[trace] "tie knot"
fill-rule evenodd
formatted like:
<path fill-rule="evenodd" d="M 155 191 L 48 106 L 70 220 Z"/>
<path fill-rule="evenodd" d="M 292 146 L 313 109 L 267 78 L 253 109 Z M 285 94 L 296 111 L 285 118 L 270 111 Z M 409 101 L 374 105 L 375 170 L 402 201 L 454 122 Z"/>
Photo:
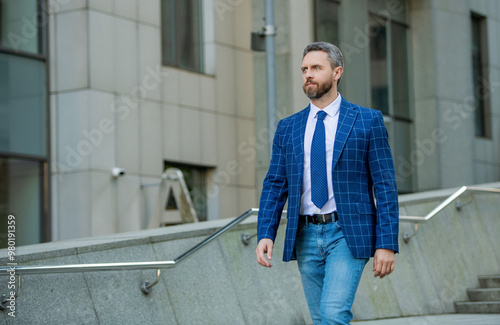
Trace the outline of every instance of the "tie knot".
<path fill-rule="evenodd" d="M 324 120 L 325 116 L 326 118 L 327 113 L 324 111 L 319 111 L 317 114 L 317 119 L 320 120 Z"/>

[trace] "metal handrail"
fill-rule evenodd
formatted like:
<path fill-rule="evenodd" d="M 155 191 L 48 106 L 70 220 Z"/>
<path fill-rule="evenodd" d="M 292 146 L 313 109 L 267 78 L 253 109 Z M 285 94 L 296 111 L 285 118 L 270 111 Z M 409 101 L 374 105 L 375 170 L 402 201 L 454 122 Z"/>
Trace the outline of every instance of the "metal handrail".
<path fill-rule="evenodd" d="M 175 266 L 215 239 L 252 215 L 258 213 L 259 209 L 253 207 L 227 224 L 227 225 L 216 231 L 205 239 L 182 254 L 173 260 L 165 261 L 135 262 L 104 263 L 82 264 L 50 265 L 18 266 L 17 263 L 7 263 L 7 266 L 0 267 L 0 276 L 5 275 L 9 276 L 18 275 L 18 288 L 15 294 L 16 298 L 19 293 L 21 282 L 21 274 L 37 274 L 60 273 L 94 272 L 97 271 L 118 271 L 129 270 L 152 269 L 157 269 L 155 282 L 144 281 L 140 286 L 141 291 L 146 295 L 151 292 L 151 288 L 159 282 L 161 272 L 160 269 L 165 268 L 170 268 Z M 5 310 L 9 300 L 5 294 L 0 297 L 0 310 Z M 286 209 L 281 213 L 286 215 Z"/>
<path fill-rule="evenodd" d="M 165 268 L 170 268 L 175 266 L 206 245 L 244 220 L 258 212 L 258 209 L 252 208 L 230 222 L 227 225 L 216 231 L 205 239 L 182 254 L 173 260 L 165 261 L 135 262 L 104 263 L 82 264 L 50 265 L 18 266 L 17 263 L 7 263 L 7 266 L 0 267 L 0 276 L 5 275 L 9 276 L 13 274 L 18 276 L 18 290 L 16 293 L 16 298 L 19 293 L 21 282 L 21 274 L 37 274 L 60 273 L 94 272 L 97 271 L 119 271 L 128 270 L 151 269 L 156 269 L 156 279 L 151 283 L 147 281 L 142 282 L 140 286 L 141 291 L 147 296 L 151 291 L 151 288 L 159 282 L 161 272 L 160 269 Z M 0 310 L 5 310 L 9 300 L 5 294 L 0 297 Z"/>
<path fill-rule="evenodd" d="M 467 186 L 462 186 L 461 188 L 452 194 L 434 209 L 425 216 L 424 217 L 418 216 L 400 216 L 399 220 L 403 222 L 411 222 L 415 223 L 415 230 L 412 234 L 406 233 L 403 236 L 405 243 L 408 243 L 411 238 L 417 234 L 418 228 L 418 223 L 423 223 L 429 220 L 440 212 L 459 197 L 466 192 L 489 193 L 495 193 L 500 194 L 500 189 L 492 188 L 487 188 Z M 456 208 L 460 210 L 461 206 L 456 204 Z"/>
<path fill-rule="evenodd" d="M 258 213 L 259 209 L 253 207 L 224 226 L 190 249 L 173 260 L 163 261 L 137 262 L 101 263 L 85 264 L 49 265 L 21 266 L 15 266 L 15 270 L 16 274 L 36 274 L 59 273 L 91 272 L 100 271 L 113 271 L 172 268 L 200 249 L 250 216 Z M 450 196 L 424 217 L 416 216 L 400 216 L 399 220 L 403 222 L 413 222 L 417 225 L 427 221 L 433 217 L 465 192 L 479 192 L 500 193 L 500 189 L 463 186 Z M 13 263 L 8 263 L 8 266 L 0 267 L 0 276 L 5 275 L 9 275 L 8 271 L 12 268 Z M 415 235 L 416 232 L 410 235 L 405 234 L 405 241 Z M 282 212 L 286 215 L 286 210 Z"/>
<path fill-rule="evenodd" d="M 155 269 L 170 268 L 175 266 L 200 249 L 250 216 L 258 212 L 258 209 L 252 208 L 230 222 L 225 226 L 212 234 L 202 241 L 173 260 L 165 261 L 137 262 L 104 263 L 82 264 L 52 265 L 20 266 L 14 266 L 16 274 L 36 274 L 59 273 L 91 272 L 98 271 L 120 271 L 127 270 L 150 269 Z M 8 266 L 0 267 L 0 276 L 9 274 L 8 272 L 15 263 L 8 263 Z"/>

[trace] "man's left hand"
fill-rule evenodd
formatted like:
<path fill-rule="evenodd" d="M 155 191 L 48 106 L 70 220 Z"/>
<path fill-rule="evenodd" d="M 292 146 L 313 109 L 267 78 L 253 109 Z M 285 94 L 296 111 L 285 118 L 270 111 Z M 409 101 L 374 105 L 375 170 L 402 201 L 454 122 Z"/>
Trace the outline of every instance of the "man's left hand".
<path fill-rule="evenodd" d="M 375 272 L 374 275 L 376 277 L 380 276 L 381 279 L 393 272 L 395 265 L 395 254 L 393 250 L 385 249 L 378 249 L 375 251 L 374 258 L 373 271 Z"/>

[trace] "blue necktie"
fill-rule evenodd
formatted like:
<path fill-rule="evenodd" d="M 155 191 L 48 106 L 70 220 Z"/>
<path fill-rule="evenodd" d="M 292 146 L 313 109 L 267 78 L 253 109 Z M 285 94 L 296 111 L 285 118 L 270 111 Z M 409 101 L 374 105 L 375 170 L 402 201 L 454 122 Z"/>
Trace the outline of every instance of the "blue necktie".
<path fill-rule="evenodd" d="M 311 174 L 311 198 L 313 203 L 320 209 L 325 205 L 328 200 L 327 172 L 326 163 L 326 145 L 324 119 L 327 114 L 323 111 L 319 111 L 317 115 L 317 121 L 312 141 L 310 162 Z"/>

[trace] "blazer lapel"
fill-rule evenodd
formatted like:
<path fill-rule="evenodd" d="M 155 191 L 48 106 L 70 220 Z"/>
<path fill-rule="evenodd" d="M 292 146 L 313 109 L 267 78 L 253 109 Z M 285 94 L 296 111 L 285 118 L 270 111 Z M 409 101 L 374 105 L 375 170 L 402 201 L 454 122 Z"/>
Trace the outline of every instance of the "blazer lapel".
<path fill-rule="evenodd" d="M 337 129 L 334 143 L 332 169 L 334 168 L 341 154 L 356 119 L 358 112 L 351 108 L 351 104 L 343 98 L 342 99 L 339 112 L 339 117 Z"/>
<path fill-rule="evenodd" d="M 298 170 L 299 181 L 302 182 L 303 176 L 303 170 L 304 148 L 304 138 L 307 121 L 310 109 L 309 105 L 308 107 L 301 111 L 296 117 L 293 127 L 292 134 L 292 138 L 295 156 Z"/>

